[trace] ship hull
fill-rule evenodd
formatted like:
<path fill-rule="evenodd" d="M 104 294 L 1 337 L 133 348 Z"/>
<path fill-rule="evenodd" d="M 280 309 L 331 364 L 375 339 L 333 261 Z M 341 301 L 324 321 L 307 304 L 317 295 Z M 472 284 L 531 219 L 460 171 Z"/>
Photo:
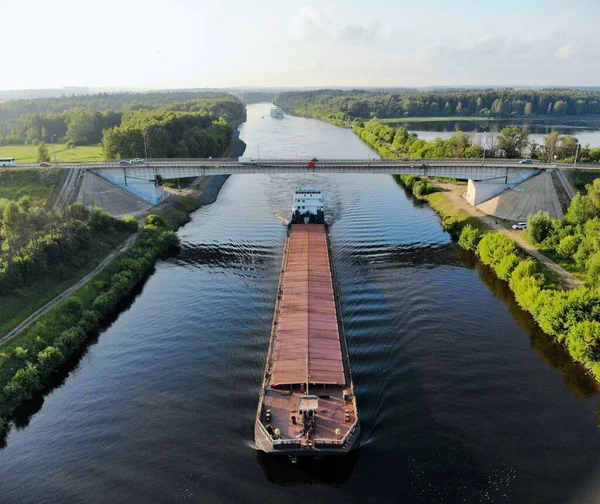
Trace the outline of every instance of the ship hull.
<path fill-rule="evenodd" d="M 255 422 L 255 444 L 257 449 L 272 455 L 284 455 L 296 457 L 317 457 L 346 454 L 358 446 L 360 429 L 341 310 L 337 292 L 330 243 L 326 224 L 290 224 L 283 254 L 277 300 L 265 370 Z M 281 318 L 280 311 L 286 312 L 284 305 L 286 283 L 287 263 L 289 259 L 292 237 L 295 228 L 323 232 L 325 239 L 312 244 L 308 249 L 319 249 L 315 254 L 326 254 L 330 277 L 331 297 L 335 307 L 334 319 L 339 338 L 339 373 L 335 382 L 320 381 L 313 376 L 320 372 L 326 377 L 335 373 L 332 369 L 315 368 L 306 383 L 306 388 L 310 388 L 314 398 L 319 401 L 319 406 L 315 411 L 314 428 L 309 436 L 298 428 L 296 420 L 299 411 L 297 402 L 306 397 L 304 385 L 288 385 L 283 381 L 277 379 L 277 357 L 287 353 L 284 345 L 277 348 L 278 328 L 286 327 L 286 320 Z M 320 367 L 327 352 L 320 349 L 315 361 Z M 318 347 L 321 342 L 318 335 L 308 344 L 307 352 L 311 346 Z M 306 268 L 316 259 L 306 254 Z M 297 284 L 290 288 L 292 296 L 297 293 Z M 291 277 L 296 278 L 297 272 L 292 270 Z M 297 264 L 297 258 L 292 257 L 291 262 Z M 307 357 L 307 366 L 310 366 L 310 357 Z M 319 303 L 318 312 L 323 307 Z M 326 345 L 331 348 L 331 340 Z M 307 292 L 312 291 L 309 285 Z M 315 323 L 322 322 L 318 318 Z"/>

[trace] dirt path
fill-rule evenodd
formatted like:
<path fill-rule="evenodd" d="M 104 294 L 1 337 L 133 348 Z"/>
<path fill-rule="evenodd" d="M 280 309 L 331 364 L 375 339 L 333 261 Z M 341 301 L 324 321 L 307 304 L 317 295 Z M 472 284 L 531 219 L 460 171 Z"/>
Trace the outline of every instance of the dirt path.
<path fill-rule="evenodd" d="M 494 229 L 515 240 L 522 249 L 535 258 L 544 264 L 550 269 L 559 275 L 565 288 L 571 289 L 583 286 L 584 282 L 541 253 L 523 238 L 522 231 L 508 229 L 500 222 L 495 218 L 486 214 L 475 207 L 471 206 L 461 195 L 465 190 L 465 186 L 458 186 L 454 184 L 450 184 L 442 183 L 431 180 L 430 182 L 444 189 L 447 195 L 454 206 L 465 211 L 470 215 L 479 219 Z"/>
<path fill-rule="evenodd" d="M 118 249 L 106 256 L 96 267 L 96 268 L 82 278 L 70 287 L 61 293 L 30 315 L 14 328 L 6 334 L 0 338 L 0 344 L 5 343 L 21 332 L 29 327 L 39 319 L 43 315 L 49 311 L 77 290 L 83 286 L 97 274 L 120 253 L 125 251 L 132 245 L 139 234 L 138 231 L 122 242 Z"/>

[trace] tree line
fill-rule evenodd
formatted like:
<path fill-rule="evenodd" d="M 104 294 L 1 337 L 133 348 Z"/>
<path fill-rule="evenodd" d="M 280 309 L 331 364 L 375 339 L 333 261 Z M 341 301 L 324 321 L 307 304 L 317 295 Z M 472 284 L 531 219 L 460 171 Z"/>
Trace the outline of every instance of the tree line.
<path fill-rule="evenodd" d="M 592 148 L 580 145 L 578 139 L 570 135 L 561 135 L 555 131 L 546 136 L 542 144 L 529 139 L 529 130 L 511 125 L 503 128 L 499 135 L 491 134 L 484 140 L 477 136 L 459 131 L 447 139 L 436 138 L 430 141 L 419 138 L 417 134 L 409 131 L 403 126 L 394 128 L 376 119 L 365 122 L 356 121 L 351 129 L 364 141 L 375 149 L 385 158 L 409 158 L 418 159 L 441 158 L 470 158 L 495 157 L 520 158 L 525 156 L 546 161 L 558 161 L 573 162 L 576 156 L 579 162 L 600 162 L 600 148 Z"/>
<path fill-rule="evenodd" d="M 547 117 L 582 116 L 600 114 L 600 91 L 588 91 L 572 89 L 519 90 L 514 89 L 488 90 L 456 90 L 390 92 L 326 90 L 280 93 L 275 100 L 276 105 L 296 115 L 322 119 L 340 125 L 350 123 L 359 118 L 446 117 L 460 116 L 489 117 Z"/>
<path fill-rule="evenodd" d="M 201 93 L 201 98 L 196 97 L 197 93 L 155 93 L 146 94 L 95 95 L 62 99 L 22 100 L 0 104 L 0 145 L 34 144 L 55 142 L 64 143 L 68 146 L 87 145 L 95 145 L 102 141 L 104 131 L 119 126 L 136 111 L 159 110 L 204 114 L 216 121 L 221 118 L 228 123 L 233 123 L 243 120 L 246 112 L 241 102 L 231 95 Z M 12 114 L 21 114 L 14 117 L 2 120 L 2 107 L 16 106 L 16 109 L 9 109 Z M 24 112 L 32 109 L 38 110 L 32 113 Z"/>

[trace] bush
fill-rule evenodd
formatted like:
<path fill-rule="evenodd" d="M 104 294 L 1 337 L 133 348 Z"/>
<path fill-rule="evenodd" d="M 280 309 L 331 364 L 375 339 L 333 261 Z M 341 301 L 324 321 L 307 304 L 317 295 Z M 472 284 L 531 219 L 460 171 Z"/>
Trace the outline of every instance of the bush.
<path fill-rule="evenodd" d="M 4 404 L 4 408 L 6 408 L 6 412 L 11 412 L 23 402 L 31 398 L 36 391 L 40 389 L 40 380 L 38 370 L 32 363 L 28 362 L 26 367 L 18 370 L 10 381 L 3 387 Z"/>
<path fill-rule="evenodd" d="M 556 249 L 558 253 L 562 256 L 566 258 L 571 258 L 576 252 L 579 246 L 580 242 L 580 238 L 572 235 L 568 235 L 561 239 Z"/>
<path fill-rule="evenodd" d="M 118 301 L 114 291 L 112 289 L 108 291 L 101 294 L 97 296 L 93 303 L 93 308 L 105 316 L 109 314 L 116 306 Z"/>
<path fill-rule="evenodd" d="M 146 217 L 146 224 L 150 226 L 163 228 L 166 227 L 166 222 L 164 218 L 158 215 L 154 214 L 151 214 Z"/>
<path fill-rule="evenodd" d="M 55 342 L 54 346 L 60 351 L 63 355 L 68 356 L 80 346 L 83 341 L 85 334 L 82 329 L 78 326 L 72 327 L 62 332 Z"/>
<path fill-rule="evenodd" d="M 464 249 L 473 251 L 477 249 L 477 246 L 482 238 L 482 234 L 479 230 L 468 224 L 461 231 L 458 243 Z"/>
<path fill-rule="evenodd" d="M 529 234 L 535 243 L 541 243 L 552 233 L 553 229 L 552 220 L 548 212 L 544 211 L 539 211 L 528 218 L 527 225 Z"/>
<path fill-rule="evenodd" d="M 121 219 L 121 221 L 126 229 L 132 232 L 133 232 L 137 231 L 138 227 L 138 223 L 136 218 L 132 216 L 126 216 Z"/>
<path fill-rule="evenodd" d="M 600 287 L 600 252 L 598 252 L 590 257 L 587 262 L 587 275 L 586 282 L 589 286 L 596 287 Z"/>
<path fill-rule="evenodd" d="M 495 232 L 485 234 L 477 246 L 477 252 L 483 262 L 496 270 L 496 266 L 501 262 L 503 258 L 509 255 L 516 255 L 518 250 L 514 241 L 503 234 Z"/>
<path fill-rule="evenodd" d="M 600 322 L 596 321 L 582 321 L 572 326 L 569 331 L 566 340 L 567 345 L 572 354 L 575 359 L 582 362 L 591 361 L 598 361 L 600 358 Z"/>
<path fill-rule="evenodd" d="M 45 379 L 65 361 L 64 356 L 55 346 L 50 346 L 38 353 L 37 360 L 37 365 L 41 379 Z"/>
<path fill-rule="evenodd" d="M 496 267 L 495 270 L 499 278 L 503 280 L 509 280 L 510 277 L 513 271 L 519 263 L 520 261 L 516 254 L 509 254 L 500 260 L 500 261 Z"/>
<path fill-rule="evenodd" d="M 100 326 L 101 314 L 93 309 L 84 311 L 79 323 L 79 325 L 85 333 L 89 333 L 95 330 Z"/>

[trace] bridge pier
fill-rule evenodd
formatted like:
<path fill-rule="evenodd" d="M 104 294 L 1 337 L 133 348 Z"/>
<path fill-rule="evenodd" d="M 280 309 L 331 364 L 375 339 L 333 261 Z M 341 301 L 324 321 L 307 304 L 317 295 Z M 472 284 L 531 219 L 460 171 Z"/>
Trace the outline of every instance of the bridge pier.
<path fill-rule="evenodd" d="M 146 178 L 136 177 L 124 169 L 122 171 L 113 169 L 98 169 L 93 171 L 106 180 L 124 189 L 147 202 L 153 204 L 158 204 L 166 198 L 166 194 L 162 185 L 156 185 L 153 180 Z"/>
<path fill-rule="evenodd" d="M 471 205 L 476 206 L 488 200 L 517 185 L 531 177 L 542 172 L 538 170 L 530 170 L 515 177 L 511 178 L 507 169 L 506 176 L 502 176 L 491 179 L 483 180 L 478 180 L 468 179 L 466 199 Z"/>

